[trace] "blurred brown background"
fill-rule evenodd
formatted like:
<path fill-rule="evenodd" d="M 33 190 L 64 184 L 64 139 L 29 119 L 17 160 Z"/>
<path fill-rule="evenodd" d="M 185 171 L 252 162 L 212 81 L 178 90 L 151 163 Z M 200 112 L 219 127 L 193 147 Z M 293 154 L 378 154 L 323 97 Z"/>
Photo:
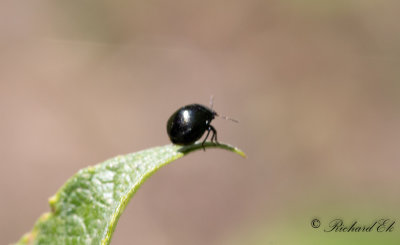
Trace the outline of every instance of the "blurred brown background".
<path fill-rule="evenodd" d="M 295 229 L 302 236 L 316 234 L 308 225 L 313 216 L 324 218 L 337 216 L 369 222 L 373 217 L 399 218 L 400 110 L 400 35 L 399 0 L 378 1 L 180 1 L 18 1 L 4 0 L 0 5 L 0 157 L 0 245 L 15 242 L 31 228 L 40 214 L 49 210 L 47 201 L 69 177 L 80 169 L 117 155 L 169 143 L 166 131 L 166 119 L 180 106 L 195 102 L 207 105 L 211 94 L 215 96 L 214 107 L 218 112 L 239 119 L 239 124 L 217 119 L 212 124 L 217 128 L 220 141 L 237 145 L 249 155 L 245 160 L 228 152 L 212 150 L 195 153 L 160 170 L 141 187 L 122 215 L 111 244 L 284 244 L 283 237 L 293 237 Z"/>

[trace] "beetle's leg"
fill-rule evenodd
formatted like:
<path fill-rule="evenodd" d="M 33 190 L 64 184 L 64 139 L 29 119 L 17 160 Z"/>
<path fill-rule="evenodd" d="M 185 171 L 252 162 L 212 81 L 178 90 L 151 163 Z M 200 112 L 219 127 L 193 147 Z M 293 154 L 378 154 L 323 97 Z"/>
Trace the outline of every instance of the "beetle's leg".
<path fill-rule="evenodd" d="M 209 135 L 211 130 L 210 131 L 210 127 L 208 128 L 207 129 L 207 133 L 205 138 L 204 139 L 202 143 L 203 150 L 205 151 L 204 143 L 205 143 Z M 212 137 L 214 137 L 213 135 Z"/>
<path fill-rule="evenodd" d="M 214 142 L 214 140 L 216 144 L 220 144 L 219 143 L 217 139 L 217 132 L 215 128 L 211 125 L 209 127 L 209 131 L 210 129 L 213 133 L 212 137 L 211 138 L 211 142 Z"/>

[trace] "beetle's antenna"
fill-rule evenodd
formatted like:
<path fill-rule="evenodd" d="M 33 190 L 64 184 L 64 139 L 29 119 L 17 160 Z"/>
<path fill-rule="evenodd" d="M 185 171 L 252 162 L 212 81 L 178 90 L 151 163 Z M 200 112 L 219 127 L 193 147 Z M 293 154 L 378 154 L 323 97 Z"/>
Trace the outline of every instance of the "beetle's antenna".
<path fill-rule="evenodd" d="M 239 123 L 239 121 L 235 119 L 228 117 L 224 115 L 215 114 L 215 115 L 220 117 L 226 120 L 228 120 L 232 121 L 236 123 Z"/>
<path fill-rule="evenodd" d="M 214 97 L 212 94 L 210 97 L 210 108 L 213 112 L 215 116 L 218 116 L 226 120 L 228 120 L 232 121 L 236 123 L 239 123 L 239 121 L 235 119 L 228 117 L 224 115 L 220 115 L 213 110 L 213 105 Z"/>

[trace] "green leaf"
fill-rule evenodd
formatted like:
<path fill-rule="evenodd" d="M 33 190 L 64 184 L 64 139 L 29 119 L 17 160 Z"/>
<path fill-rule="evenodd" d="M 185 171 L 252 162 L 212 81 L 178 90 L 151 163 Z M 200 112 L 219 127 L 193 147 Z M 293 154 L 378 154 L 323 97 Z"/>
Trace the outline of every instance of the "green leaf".
<path fill-rule="evenodd" d="M 30 244 L 109 244 L 118 220 L 129 201 L 144 181 L 160 168 L 165 165 L 184 156 L 189 153 L 203 148 L 200 142 L 189 146 L 168 145 L 149 149 L 138 152 L 112 158 L 102 163 L 81 170 L 67 181 L 54 196 L 49 199 L 51 211 L 41 216 L 30 233 L 24 235 L 17 245 Z M 207 141 L 205 148 L 214 147 L 229 150 L 245 157 L 244 153 L 240 150 L 227 144 L 214 144 Z"/>

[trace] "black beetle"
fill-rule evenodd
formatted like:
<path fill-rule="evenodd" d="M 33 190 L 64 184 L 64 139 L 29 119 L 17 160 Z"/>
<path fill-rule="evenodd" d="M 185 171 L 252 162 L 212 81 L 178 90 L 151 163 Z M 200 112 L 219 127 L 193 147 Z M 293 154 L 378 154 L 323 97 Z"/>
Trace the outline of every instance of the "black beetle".
<path fill-rule="evenodd" d="M 191 104 L 179 108 L 176 112 L 172 114 L 167 123 L 167 132 L 172 143 L 180 145 L 188 145 L 192 144 L 196 141 L 201 138 L 205 131 L 207 131 L 206 136 L 202 143 L 203 148 L 206 141 L 211 131 L 212 132 L 211 141 L 212 142 L 218 143 L 217 136 L 217 132 L 215 128 L 210 124 L 213 119 L 217 116 L 219 116 L 214 110 L 205 106 L 198 104 Z M 236 120 L 229 118 L 225 116 L 220 116 L 227 119 L 237 122 Z"/>

